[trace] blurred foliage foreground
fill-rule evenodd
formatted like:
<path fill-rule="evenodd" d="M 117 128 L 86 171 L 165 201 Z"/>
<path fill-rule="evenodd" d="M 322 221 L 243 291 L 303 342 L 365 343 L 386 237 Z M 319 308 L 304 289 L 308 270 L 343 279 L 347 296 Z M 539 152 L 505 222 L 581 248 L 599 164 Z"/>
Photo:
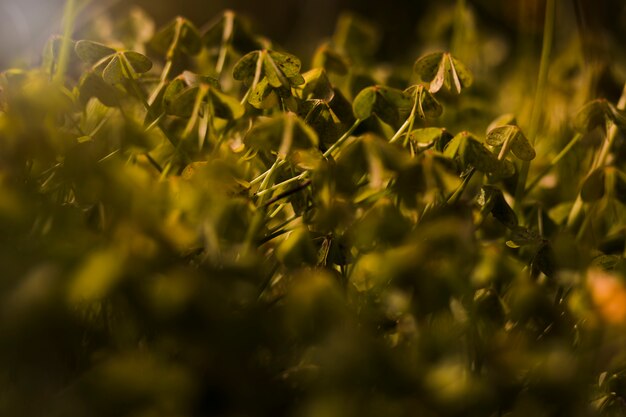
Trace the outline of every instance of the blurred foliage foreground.
<path fill-rule="evenodd" d="M 452 33 L 453 53 L 425 51 L 413 66 L 376 64 L 372 58 L 379 36 L 371 25 L 351 15 L 342 17 L 332 38 L 317 49 L 311 70 L 303 72 L 299 59 L 251 31 L 245 21 L 228 11 L 201 31 L 181 17 L 153 34 L 151 22 L 137 11 L 108 31 L 91 28 L 88 41 L 57 37 L 48 42 L 40 68 L 4 71 L 1 76 L 0 129 L 0 414 L 4 416 L 605 416 L 626 414 L 626 244 L 626 175 L 624 169 L 624 105 L 590 95 L 596 71 L 585 66 L 574 44 L 550 55 L 554 16 L 548 9 L 535 107 L 524 74 L 537 74 L 537 54 L 521 55 L 512 67 L 480 58 L 494 44 L 490 34 L 474 30 L 471 10 L 459 10 L 455 19 L 440 20 L 442 37 Z"/>

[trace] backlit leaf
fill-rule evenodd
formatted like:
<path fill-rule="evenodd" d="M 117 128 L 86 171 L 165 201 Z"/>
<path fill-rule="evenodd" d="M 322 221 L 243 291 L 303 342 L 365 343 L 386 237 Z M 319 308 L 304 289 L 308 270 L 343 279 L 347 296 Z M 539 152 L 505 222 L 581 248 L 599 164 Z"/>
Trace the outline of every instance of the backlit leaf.
<path fill-rule="evenodd" d="M 96 42 L 84 40 L 81 40 L 75 43 L 75 49 L 76 53 L 82 61 L 83 60 L 86 64 L 94 65 L 103 59 L 110 56 L 115 54 L 117 51 L 105 45 Z"/>

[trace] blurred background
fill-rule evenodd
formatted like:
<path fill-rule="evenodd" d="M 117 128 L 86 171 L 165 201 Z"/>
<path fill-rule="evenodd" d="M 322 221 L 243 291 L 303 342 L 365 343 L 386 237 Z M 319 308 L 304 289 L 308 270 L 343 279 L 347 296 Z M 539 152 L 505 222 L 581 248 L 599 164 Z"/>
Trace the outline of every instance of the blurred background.
<path fill-rule="evenodd" d="M 258 31 L 295 53 L 306 57 L 322 39 L 331 35 L 338 15 L 345 10 L 353 11 L 374 22 L 384 31 L 379 56 L 380 60 L 389 60 L 403 54 L 407 45 L 414 44 L 419 33 L 419 27 L 435 9 L 440 9 L 454 5 L 458 0 L 259 0 L 187 0 L 167 1 L 145 0 L 77 0 L 83 7 L 78 19 L 78 30 L 104 15 L 126 14 L 130 8 L 139 6 L 160 25 L 177 15 L 185 16 L 201 27 L 227 8 L 248 16 Z M 36 64 L 42 47 L 51 33 L 59 33 L 65 0 L 0 0 L 0 68 Z M 519 32 L 532 33 L 541 27 L 545 0 L 464 0 L 476 13 L 480 23 L 511 37 Z M 595 37 L 602 33 L 623 36 L 626 25 L 626 9 L 624 0 L 563 0 L 561 11 L 566 10 L 571 14 L 575 11 L 579 24 Z"/>

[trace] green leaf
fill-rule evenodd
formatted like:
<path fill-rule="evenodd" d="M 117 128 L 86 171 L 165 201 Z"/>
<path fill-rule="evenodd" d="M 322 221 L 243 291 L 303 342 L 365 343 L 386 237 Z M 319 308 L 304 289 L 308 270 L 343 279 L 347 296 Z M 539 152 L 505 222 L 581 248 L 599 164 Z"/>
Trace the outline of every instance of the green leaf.
<path fill-rule="evenodd" d="M 267 53 L 268 56 L 278 68 L 283 75 L 287 78 L 295 77 L 299 75 L 301 66 L 301 62 L 296 56 L 286 53 L 278 52 L 269 50 Z"/>
<path fill-rule="evenodd" d="M 524 161 L 528 161 L 532 160 L 536 157 L 536 153 L 529 141 L 521 131 L 515 136 L 513 143 L 512 141 L 511 149 L 512 153 L 520 159 Z"/>
<path fill-rule="evenodd" d="M 213 110 L 216 117 L 227 119 L 237 119 L 243 116 L 245 112 L 244 108 L 237 99 L 226 94 L 213 87 L 209 88 L 209 97 L 212 103 Z"/>
<path fill-rule="evenodd" d="M 451 73 L 449 74 L 453 81 L 456 89 L 455 91 L 459 94 L 463 88 L 464 89 L 470 87 L 473 83 L 473 76 L 470 70 L 460 61 L 452 56 L 448 54 L 448 58 L 451 64 Z"/>
<path fill-rule="evenodd" d="M 433 143 L 441 138 L 442 134 L 444 133 L 444 129 L 435 127 L 429 127 L 427 128 L 422 128 L 413 130 L 410 134 L 410 139 L 417 143 L 428 144 Z"/>
<path fill-rule="evenodd" d="M 377 99 L 377 95 L 376 91 L 373 87 L 369 87 L 364 89 L 354 98 L 352 107 L 353 107 L 354 116 L 358 119 L 363 120 L 368 119 L 373 113 L 375 104 Z"/>
<path fill-rule="evenodd" d="M 306 100 L 321 100 L 327 103 L 333 99 L 335 94 L 334 90 L 328 78 L 324 69 L 320 68 L 315 68 L 303 74 L 304 84 L 302 87 L 302 98 Z"/>
<path fill-rule="evenodd" d="M 394 127 L 399 123 L 401 117 L 401 113 L 408 113 L 412 105 L 411 98 L 403 91 L 389 87 L 376 85 L 377 86 L 368 87 L 362 90 L 355 98 L 353 102 L 353 111 L 356 118 L 364 120 L 375 114 L 384 122 Z"/>
<path fill-rule="evenodd" d="M 536 154 L 534 149 L 519 127 L 512 125 L 504 125 L 502 126 L 496 127 L 489 131 L 487 135 L 486 142 L 492 146 L 503 146 L 506 144 L 507 148 L 510 148 L 514 155 L 520 159 L 525 161 L 529 161 L 535 158 Z"/>
<path fill-rule="evenodd" d="M 506 245 L 513 248 L 516 248 L 529 245 L 534 245 L 539 244 L 543 242 L 543 238 L 535 231 L 522 226 L 517 226 L 512 229 L 511 240 L 506 242 Z"/>
<path fill-rule="evenodd" d="M 200 87 L 189 87 L 179 91 L 175 96 L 174 94 L 176 86 L 172 86 L 172 91 L 170 92 L 166 91 L 166 99 L 167 103 L 166 110 L 168 113 L 179 117 L 188 118 L 192 116 L 193 110 L 196 100 L 197 95 L 200 91 Z M 172 93 L 172 96 L 168 95 Z"/>
<path fill-rule="evenodd" d="M 442 52 L 434 52 L 436 53 L 431 53 L 418 58 L 414 64 L 413 70 L 419 77 L 422 81 L 427 82 L 431 82 L 436 76 L 440 66 L 442 60 L 443 54 Z"/>
<path fill-rule="evenodd" d="M 611 120 L 617 127 L 623 131 L 626 131 L 626 111 L 621 110 L 616 107 L 611 103 L 609 103 L 609 116 Z"/>
<path fill-rule="evenodd" d="M 450 158 L 459 160 L 464 167 L 471 166 L 484 173 L 495 173 L 502 169 L 502 161 L 499 161 L 496 156 L 491 152 L 476 138 L 470 132 L 462 132 L 458 134 L 449 142 L 444 151 L 444 155 Z"/>
<path fill-rule="evenodd" d="M 308 125 L 312 127 L 316 132 L 322 143 L 327 147 L 333 144 L 339 137 L 342 130 L 342 125 L 327 103 L 320 101 L 309 101 L 301 104 L 301 108 L 302 112 L 298 114 L 304 118 Z"/>
<path fill-rule="evenodd" d="M 290 54 L 276 52 L 274 51 L 265 51 L 260 54 L 263 58 L 263 73 L 268 79 L 271 86 L 276 88 L 281 87 L 288 88 L 292 85 L 298 85 L 303 83 L 304 79 L 300 76 L 299 72 L 301 64 L 298 58 Z"/>
<path fill-rule="evenodd" d="M 89 99 L 95 97 L 103 104 L 109 107 L 115 107 L 119 105 L 119 101 L 120 93 L 116 88 L 105 82 L 104 82 L 102 78 L 91 71 L 89 71 L 82 76 L 79 85 L 79 98 L 82 104 L 85 105 Z"/>
<path fill-rule="evenodd" d="M 198 86 L 202 84 L 206 84 L 212 87 L 219 88 L 219 84 L 218 80 L 212 77 L 198 74 L 194 73 L 190 71 L 184 71 L 178 78 L 184 81 L 187 86 Z"/>
<path fill-rule="evenodd" d="M 102 75 L 104 81 L 108 83 L 113 85 L 119 83 L 124 79 L 124 75 L 120 56 L 116 54 L 109 62 L 104 69 Z"/>
<path fill-rule="evenodd" d="M 481 212 L 489 212 L 499 221 L 508 228 L 512 229 L 518 227 L 518 219 L 513 209 L 507 203 L 501 190 L 493 186 L 483 186 L 481 189 L 481 193 L 478 199 L 479 204 L 483 207 Z"/>
<path fill-rule="evenodd" d="M 117 51 L 107 46 L 93 41 L 82 40 L 75 43 L 75 51 L 76 53 L 82 61 L 90 65 L 95 65 L 104 59 L 113 55 L 116 54 Z"/>
<path fill-rule="evenodd" d="M 247 85 L 251 83 L 254 78 L 256 70 L 258 60 L 261 59 L 261 51 L 252 51 L 240 58 L 234 66 L 233 69 L 233 77 L 235 80 L 242 81 Z"/>
<path fill-rule="evenodd" d="M 467 67 L 449 53 L 445 52 L 436 52 L 424 56 L 418 59 L 414 65 L 414 72 L 419 76 L 422 81 L 430 83 L 429 91 L 435 93 L 445 86 L 447 90 L 459 94 L 461 90 L 470 86 L 473 82 L 473 76 Z"/>
<path fill-rule="evenodd" d="M 186 84 L 181 78 L 176 78 L 170 82 L 165 89 L 163 97 L 163 104 L 166 110 L 169 111 L 170 107 L 177 96 L 186 88 Z"/>
<path fill-rule="evenodd" d="M 501 161 L 498 160 L 496 155 L 491 152 L 479 141 L 476 138 L 469 136 L 464 143 L 464 147 L 460 150 L 461 160 L 470 165 L 475 167 L 478 170 L 484 173 L 494 173 L 501 169 Z"/>
<path fill-rule="evenodd" d="M 144 55 L 137 52 L 131 51 L 125 51 L 121 53 L 136 73 L 140 74 L 148 72 L 152 67 L 152 62 L 149 58 Z"/>
<path fill-rule="evenodd" d="M 248 103 L 254 107 L 258 109 L 268 109 L 273 107 L 277 105 L 279 101 L 278 96 L 274 90 L 269 84 L 269 80 L 267 78 L 263 78 L 256 86 L 254 90 L 251 93 L 248 98 Z"/>

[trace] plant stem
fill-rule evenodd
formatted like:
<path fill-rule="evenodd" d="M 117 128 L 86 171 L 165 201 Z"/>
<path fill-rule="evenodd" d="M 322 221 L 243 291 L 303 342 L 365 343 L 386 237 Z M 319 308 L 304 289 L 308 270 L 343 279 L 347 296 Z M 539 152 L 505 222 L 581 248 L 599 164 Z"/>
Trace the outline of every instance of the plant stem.
<path fill-rule="evenodd" d="M 219 54 L 215 69 L 217 74 L 217 78 L 220 79 L 225 63 L 226 59 L 227 49 L 231 41 L 233 33 L 234 23 L 234 13 L 231 11 L 226 11 L 224 14 L 224 27 L 222 35 L 222 41 L 220 47 Z"/>
<path fill-rule="evenodd" d="M 240 104 L 244 105 L 252 91 L 255 89 L 260 80 L 263 66 L 263 63 L 266 53 L 264 49 L 263 51 L 259 52 L 259 56 L 257 60 L 255 71 L 255 75 L 252 84 L 240 102 Z"/>
<path fill-rule="evenodd" d="M 539 71 L 536 90 L 528 133 L 528 139 L 533 146 L 539 129 L 539 123 L 542 111 L 548 75 L 549 63 L 554 35 L 556 8 L 556 0 L 547 0 L 546 4 L 545 15 L 543 40 Z M 521 205 L 521 201 L 523 197 L 530 165 L 530 161 L 524 161 L 522 164 L 515 193 L 514 207 L 517 211 Z"/>
<path fill-rule="evenodd" d="M 349 129 L 330 147 L 323 153 L 324 158 L 328 158 L 337 149 L 342 146 L 344 142 L 346 142 L 357 127 L 361 124 L 362 120 L 357 119 Z"/>
<path fill-rule="evenodd" d="M 593 163 L 586 176 L 587 177 L 595 170 L 605 165 L 609 152 L 617 136 L 618 130 L 617 126 L 613 123 L 610 127 L 606 138 L 595 162 Z M 582 212 L 583 204 L 582 198 L 579 191 L 579 193 L 576 200 L 569 213 L 566 225 L 568 228 L 572 228 L 577 223 L 578 219 Z M 617 109 L 622 110 L 626 109 L 626 83 L 625 84 L 621 96 L 617 104 Z"/>
<path fill-rule="evenodd" d="M 576 134 L 562 150 L 552 160 L 531 182 L 526 188 L 524 192 L 523 196 L 527 195 L 551 170 L 553 168 L 561 161 L 578 142 L 582 136 L 581 134 Z"/>
<path fill-rule="evenodd" d="M 362 120 L 357 119 L 353 125 L 322 155 L 327 158 L 347 140 L 362 121 Z M 250 180 L 250 185 L 254 185 L 264 180 L 264 179 L 269 173 L 272 167 L 255 178 L 251 182 Z M 283 160 L 280 160 L 276 167 L 276 169 L 281 167 L 287 161 Z"/>
<path fill-rule="evenodd" d="M 474 167 L 471 170 L 463 180 L 461 184 L 449 198 L 448 197 L 447 203 L 448 205 L 452 205 L 457 203 L 465 190 L 471 179 L 476 171 Z"/>
<path fill-rule="evenodd" d="M 393 143 L 397 141 L 408 127 L 410 133 L 413 123 L 416 109 L 418 100 L 417 87 L 416 89 L 415 98 L 413 106 L 409 116 L 403 124 L 389 141 L 389 143 Z"/>
<path fill-rule="evenodd" d="M 55 83 L 62 83 L 66 73 L 69 61 L 71 45 L 70 41 L 73 31 L 76 14 L 75 11 L 75 0 L 67 0 L 65 7 L 63 18 L 64 23 L 63 26 L 63 38 L 57 66 L 57 70 L 53 79 Z"/>
<path fill-rule="evenodd" d="M 127 61 L 123 54 L 120 58 L 121 65 L 126 78 L 131 86 L 131 87 L 143 105 L 147 113 L 151 117 L 153 117 L 153 110 L 144 96 L 144 94 L 137 82 L 134 76 L 136 75 L 132 69 L 132 66 Z M 156 124 L 168 140 L 182 156 L 186 163 L 191 162 L 191 158 L 186 153 L 179 149 L 182 141 L 176 140 L 162 124 L 161 119 L 157 117 L 158 122 Z M 166 170 L 162 171 L 166 173 Z"/>
<path fill-rule="evenodd" d="M 298 192 L 302 190 L 311 185 L 312 181 L 310 179 L 305 181 L 297 186 L 293 188 L 283 192 L 264 203 L 265 206 L 267 207 L 277 202 Z"/>
<path fill-rule="evenodd" d="M 301 180 L 306 179 L 310 175 L 310 171 L 306 171 L 296 176 L 291 178 L 290 178 L 280 183 L 274 185 L 256 193 L 257 196 L 261 196 L 268 193 L 272 192 L 278 189 L 282 188 L 295 182 L 299 182 Z"/>

